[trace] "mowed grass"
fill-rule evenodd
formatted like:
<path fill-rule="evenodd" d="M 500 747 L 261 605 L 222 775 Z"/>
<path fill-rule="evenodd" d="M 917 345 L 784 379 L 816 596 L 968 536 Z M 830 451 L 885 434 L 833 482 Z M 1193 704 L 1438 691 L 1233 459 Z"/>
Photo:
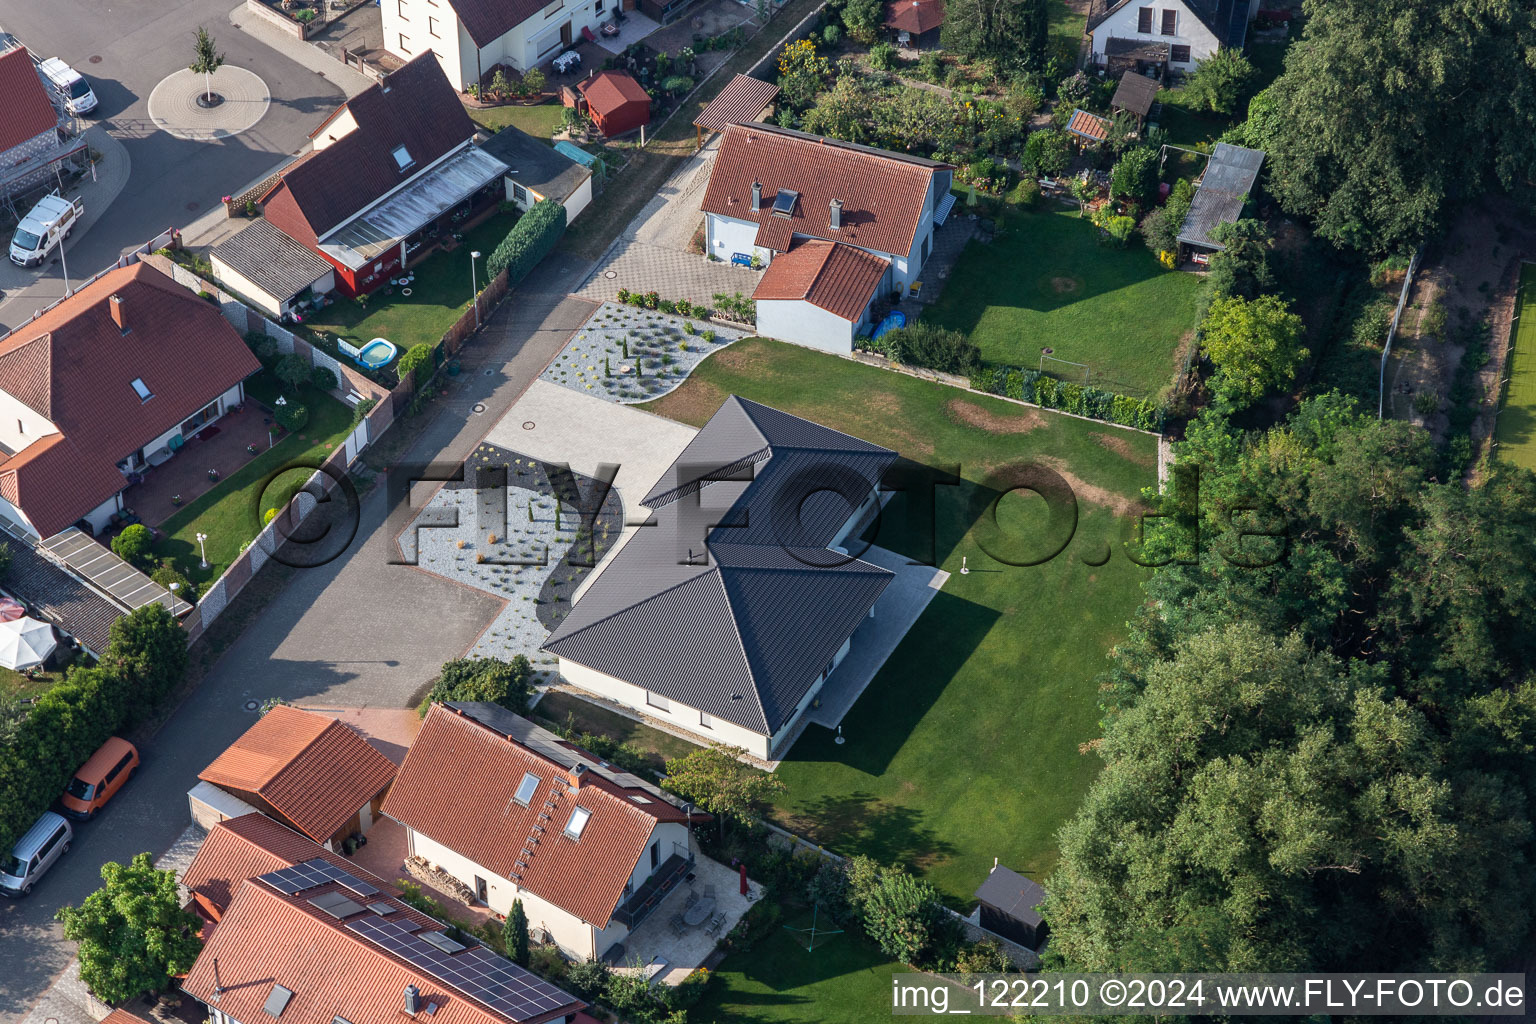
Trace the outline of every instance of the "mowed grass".
<path fill-rule="evenodd" d="M 299 396 L 310 412 L 304 428 L 285 437 L 158 526 L 164 537 L 155 547 L 156 559 L 171 558 L 177 569 L 195 583 L 217 578 L 264 527 L 263 512 L 271 507 L 281 509 L 352 430 L 352 409 L 326 394 L 306 386 Z M 202 570 L 196 534 L 207 533 L 206 552 L 210 568 Z M 272 404 L 261 392 L 261 381 L 255 377 L 247 386 L 253 396 Z"/>
<path fill-rule="evenodd" d="M 556 725 L 608 737 L 622 744 L 628 743 L 645 755 L 659 772 L 663 769 L 666 760 L 683 756 L 700 748 L 695 744 L 644 724 L 571 694 L 550 690 L 539 701 L 532 713 Z"/>
<path fill-rule="evenodd" d="M 493 132 L 511 125 L 536 138 L 547 142 L 552 138 L 555 126 L 562 120 L 564 106 L 556 99 L 551 99 L 540 104 L 532 105 L 511 104 L 487 108 L 465 108 L 473 121 Z"/>
<path fill-rule="evenodd" d="M 410 271 L 414 278 L 410 296 L 403 295 L 400 289 L 380 289 L 369 296 L 366 305 L 344 298 L 312 314 L 304 324 L 310 329 L 346 339 L 358 348 L 377 336 L 393 341 L 402 355 L 416 343 L 437 341 L 468 310 L 471 296 L 471 252 L 480 251 L 483 257 L 477 262 L 475 283 L 483 290 L 487 282 L 486 260 L 518 219 L 515 213 L 496 213 L 466 234 L 464 240 L 452 253 L 438 252 Z"/>
<path fill-rule="evenodd" d="M 688 1020 L 710 1024 L 763 1024 L 816 1021 L 820 1024 L 864 1024 L 890 1015 L 892 975 L 909 969 L 884 957 L 876 947 L 854 932 L 832 935 L 818 934 L 814 950 L 808 950 L 809 933 L 789 930 L 812 927 L 812 916 L 808 913 L 786 917 L 786 926 L 778 927 L 750 950 L 729 955 L 715 970 L 703 1000 L 688 1012 Z M 837 927 L 824 914 L 816 923 L 818 929 Z"/>
<path fill-rule="evenodd" d="M 1522 266 L 1518 310 L 1508 362 L 1508 382 L 1502 407 L 1497 418 L 1496 433 L 1498 457 L 1521 467 L 1536 470 L 1536 265 L 1528 263 Z"/>
<path fill-rule="evenodd" d="M 1142 488 L 1155 482 L 1155 440 L 1150 436 L 1027 408 L 777 342 L 751 338 L 710 357 L 680 389 L 645 407 L 688 424 L 702 424 L 732 392 L 894 449 L 913 462 L 959 469 L 960 485 L 935 487 L 935 515 L 926 523 L 899 494 L 888 504 L 874 541 L 919 561 L 933 560 L 952 575 L 843 721 L 844 746 L 826 729 L 810 725 L 778 769 L 788 791 L 773 813 L 783 824 L 840 854 L 866 853 L 884 862 L 910 864 L 927 875 L 955 907 L 966 907 L 995 858 L 1034 877 L 1045 875 L 1056 863 L 1055 831 L 1075 810 L 1098 766 L 1079 746 L 1099 736 L 1096 680 L 1138 601 L 1144 571 L 1128 561 L 1119 544 L 1121 524 Z M 1004 565 L 984 551 L 979 540 L 989 521 L 980 511 L 1010 485 L 999 482 L 1027 466 L 1057 473 L 1076 492 L 1077 526 L 1059 555 L 1031 568 Z M 1016 562 L 1039 560 L 1065 539 L 1047 533 L 1044 499 L 1015 491 L 996 503 L 1001 535 L 987 541 L 988 550 Z"/>
<path fill-rule="evenodd" d="M 1072 211 L 1010 214 L 1004 233 L 989 245 L 974 241 L 962 252 L 936 303 L 923 312 L 923 319 L 970 334 L 988 364 L 1039 367 L 1042 348 L 1050 347 L 1057 359 L 1088 364 L 1093 370 L 1088 382 L 1113 390 L 1149 396 L 1169 383 L 1175 370 L 1174 355 L 1183 337 L 1193 329 L 1199 281 L 1195 276 L 1164 269 L 1144 246 L 1135 241 L 1123 249 L 1100 243 L 1098 229 Z M 1064 379 L 1082 380 L 1081 371 L 1057 363 L 1053 369 Z"/>
<path fill-rule="evenodd" d="M 1075 59 L 1086 27 L 1086 13 L 1075 11 L 1062 0 L 1052 0 L 1049 4 L 1049 18 L 1048 33 L 1054 43 L 1068 58 Z"/>

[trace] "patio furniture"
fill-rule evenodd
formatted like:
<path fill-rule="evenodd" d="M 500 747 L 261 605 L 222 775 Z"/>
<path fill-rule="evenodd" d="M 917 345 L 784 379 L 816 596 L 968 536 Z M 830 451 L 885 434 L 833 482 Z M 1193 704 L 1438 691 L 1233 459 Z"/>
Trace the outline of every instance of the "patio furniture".
<path fill-rule="evenodd" d="M 706 934 L 712 937 L 716 936 L 722 929 L 726 920 L 726 914 L 722 912 L 717 914 L 711 920 L 706 928 Z"/>
<path fill-rule="evenodd" d="M 26 617 L 26 608 L 19 602 L 9 597 L 0 599 L 0 621 L 14 621 Z"/>
<path fill-rule="evenodd" d="M 602 23 L 600 30 L 603 37 L 613 37 L 619 35 L 620 29 L 616 23 L 611 21 Z"/>
<path fill-rule="evenodd" d="M 686 897 L 684 906 L 685 910 L 693 907 L 699 898 L 698 893 L 690 888 Z"/>
<path fill-rule="evenodd" d="M 552 64 L 556 71 L 563 73 L 569 72 L 580 66 L 582 62 L 581 54 L 574 50 L 569 50 L 555 57 Z"/>
<path fill-rule="evenodd" d="M 715 899 L 711 896 L 706 896 L 687 910 L 683 916 L 684 923 L 689 927 L 696 927 L 708 920 L 715 907 Z"/>
<path fill-rule="evenodd" d="M 912 299 L 919 299 L 924 284 L 920 281 L 912 281 L 909 286 L 909 293 Z"/>
<path fill-rule="evenodd" d="M 750 267 L 752 262 L 752 258 L 750 254 L 737 252 L 732 254 L 731 261 L 732 265 Z"/>
<path fill-rule="evenodd" d="M 584 39 L 588 42 L 596 42 L 596 37 L 589 26 L 584 26 L 581 33 Z"/>
<path fill-rule="evenodd" d="M 51 626 L 47 623 L 26 617 L 13 620 L 0 622 L 0 666 L 15 670 L 24 670 L 42 665 L 58 646 Z"/>
<path fill-rule="evenodd" d="M 717 890 L 715 884 L 707 884 L 704 888 L 704 896 L 712 901 L 717 896 Z"/>
<path fill-rule="evenodd" d="M 686 933 L 688 925 L 685 922 L 682 914 L 674 914 L 669 920 L 669 927 L 675 937 L 680 938 Z"/>

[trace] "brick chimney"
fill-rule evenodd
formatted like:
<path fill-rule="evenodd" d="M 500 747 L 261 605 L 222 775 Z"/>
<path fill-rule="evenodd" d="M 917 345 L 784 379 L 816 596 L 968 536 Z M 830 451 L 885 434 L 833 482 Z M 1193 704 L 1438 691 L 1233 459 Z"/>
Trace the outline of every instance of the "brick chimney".
<path fill-rule="evenodd" d="M 109 299 L 109 309 L 113 320 L 123 334 L 128 333 L 129 329 L 124 308 L 123 298 L 117 294 L 112 294 Z"/>
<path fill-rule="evenodd" d="M 751 212 L 759 212 L 761 205 L 763 187 L 760 181 L 753 181 L 751 188 Z"/>
<path fill-rule="evenodd" d="M 580 789 L 584 784 L 586 780 L 587 766 L 577 763 L 568 773 L 568 781 L 571 788 L 576 789 Z"/>
<path fill-rule="evenodd" d="M 829 222 L 831 230 L 840 230 L 842 217 L 843 201 L 839 199 L 830 199 L 829 210 Z"/>

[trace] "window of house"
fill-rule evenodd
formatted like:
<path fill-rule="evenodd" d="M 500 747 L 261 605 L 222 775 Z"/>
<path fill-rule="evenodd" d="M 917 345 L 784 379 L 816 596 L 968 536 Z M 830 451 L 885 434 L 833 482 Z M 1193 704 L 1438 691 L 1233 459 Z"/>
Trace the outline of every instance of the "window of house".
<path fill-rule="evenodd" d="M 670 700 L 663 695 L 647 690 L 646 701 L 649 706 L 665 711 L 670 710 Z"/>
<path fill-rule="evenodd" d="M 393 149 L 392 154 L 399 168 L 402 172 L 414 164 L 414 160 L 410 155 L 406 146 L 400 145 Z"/>
<path fill-rule="evenodd" d="M 130 383 L 141 402 L 146 401 L 153 397 L 153 394 L 141 378 L 136 378 Z"/>
<path fill-rule="evenodd" d="M 481 902 L 488 902 L 488 884 L 486 879 L 480 876 L 476 875 L 474 877 L 475 889 L 477 897 Z"/>
<path fill-rule="evenodd" d="M 592 812 L 586 807 L 576 807 L 573 811 L 570 819 L 564 831 L 567 836 L 573 839 L 579 839 L 588 823 Z"/>
<path fill-rule="evenodd" d="M 1138 32 L 1145 34 L 1151 33 L 1153 29 L 1153 9 L 1149 7 L 1144 7 L 1139 9 L 1138 14 Z"/>
<path fill-rule="evenodd" d="M 710 715 L 701 711 L 700 714 L 699 719 L 701 727 L 708 728 L 714 728 L 714 718 Z"/>
<path fill-rule="evenodd" d="M 1188 45 L 1172 45 L 1170 52 L 1170 61 L 1174 63 L 1189 63 L 1191 59 L 1191 47 Z"/>
<path fill-rule="evenodd" d="M 525 773 L 516 791 L 514 799 L 526 806 L 530 804 L 540 782 L 539 777 L 532 773 Z"/>
<path fill-rule="evenodd" d="M 564 0 L 553 0 L 555 1 L 545 8 L 543 16 L 547 19 L 562 10 L 564 6 Z"/>
<path fill-rule="evenodd" d="M 594 10 L 596 14 L 602 14 L 605 9 L 605 0 L 597 0 Z"/>
<path fill-rule="evenodd" d="M 411 54 L 408 38 L 405 34 L 401 33 L 398 37 L 398 49 L 400 53 L 407 55 Z"/>
<path fill-rule="evenodd" d="M 404 21 L 408 20 L 407 15 L 407 0 L 397 0 L 397 12 L 400 20 Z"/>
<path fill-rule="evenodd" d="M 931 235 L 924 237 L 921 248 L 920 263 L 926 263 L 930 253 Z"/>
<path fill-rule="evenodd" d="M 772 209 L 774 215 L 786 218 L 793 216 L 795 206 L 799 193 L 789 189 L 779 189 L 776 194 Z"/>
<path fill-rule="evenodd" d="M 1162 12 L 1162 17 L 1161 34 L 1166 35 L 1175 35 L 1177 23 L 1177 10 L 1165 9 Z"/>
<path fill-rule="evenodd" d="M 429 34 L 435 38 L 441 38 L 438 29 L 438 18 L 429 15 L 427 21 Z"/>
<path fill-rule="evenodd" d="M 528 193 L 524 186 L 514 182 L 512 186 L 512 191 L 513 199 L 519 203 L 526 203 L 528 199 Z"/>

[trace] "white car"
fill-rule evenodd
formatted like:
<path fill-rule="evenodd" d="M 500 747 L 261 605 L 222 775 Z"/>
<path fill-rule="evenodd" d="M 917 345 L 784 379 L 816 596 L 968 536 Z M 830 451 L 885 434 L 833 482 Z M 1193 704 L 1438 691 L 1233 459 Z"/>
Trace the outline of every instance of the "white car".
<path fill-rule="evenodd" d="M 83 200 L 76 198 L 72 200 L 64 199 L 56 192 L 43 197 L 27 214 L 18 225 L 10 245 L 9 256 L 12 262 L 24 267 L 30 267 L 42 263 L 53 249 L 60 245 L 84 212 Z"/>
<path fill-rule="evenodd" d="M 88 81 L 60 58 L 54 57 L 38 62 L 37 67 L 40 74 L 60 94 L 70 114 L 81 115 L 97 108 L 98 101 Z"/>

